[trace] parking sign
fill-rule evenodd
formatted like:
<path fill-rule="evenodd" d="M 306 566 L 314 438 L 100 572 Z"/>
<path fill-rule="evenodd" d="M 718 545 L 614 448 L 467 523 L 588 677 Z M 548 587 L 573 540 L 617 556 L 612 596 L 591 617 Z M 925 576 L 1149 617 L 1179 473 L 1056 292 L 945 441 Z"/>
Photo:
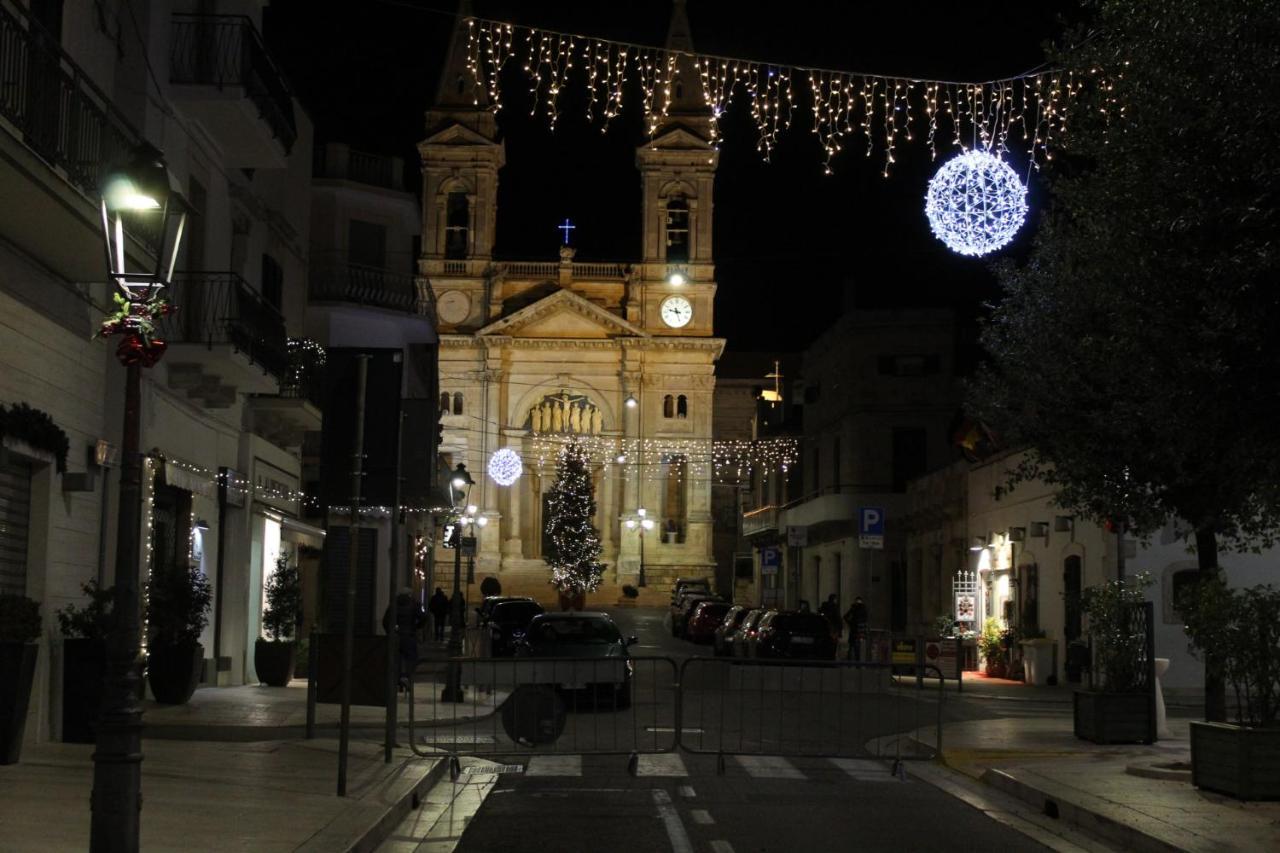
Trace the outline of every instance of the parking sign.
<path fill-rule="evenodd" d="M 884 549 L 884 524 L 885 514 L 882 507 L 858 507 L 859 547 L 865 549 Z"/>
<path fill-rule="evenodd" d="M 780 549 L 773 547 L 761 548 L 760 555 L 760 570 L 762 575 L 772 575 L 777 574 L 780 563 Z"/>

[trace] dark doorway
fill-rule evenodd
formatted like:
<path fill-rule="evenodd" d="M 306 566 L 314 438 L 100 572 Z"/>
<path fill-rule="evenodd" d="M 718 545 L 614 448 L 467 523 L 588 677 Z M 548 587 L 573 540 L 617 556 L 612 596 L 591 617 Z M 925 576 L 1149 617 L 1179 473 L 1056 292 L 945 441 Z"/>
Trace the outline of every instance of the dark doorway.
<path fill-rule="evenodd" d="M 1064 614 L 1064 636 L 1067 642 L 1080 638 L 1082 631 L 1081 595 L 1082 589 L 1082 560 L 1078 555 L 1065 558 L 1063 566 Z"/>
<path fill-rule="evenodd" d="M 890 566 L 891 584 L 891 603 L 890 624 L 891 630 L 896 632 L 905 631 L 907 622 L 907 575 L 905 562 L 895 560 Z"/>

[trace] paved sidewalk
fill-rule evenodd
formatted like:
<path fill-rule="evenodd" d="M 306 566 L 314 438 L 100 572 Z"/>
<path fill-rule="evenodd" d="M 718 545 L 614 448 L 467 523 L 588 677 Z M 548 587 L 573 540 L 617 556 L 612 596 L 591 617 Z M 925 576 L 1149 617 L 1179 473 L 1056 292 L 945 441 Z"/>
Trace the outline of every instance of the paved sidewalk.
<path fill-rule="evenodd" d="M 1070 708 L 1049 716 L 974 720 L 946 724 L 943 731 L 943 758 L 948 767 L 1009 793 L 1050 817 L 1078 826 L 1118 849 L 1141 851 L 1209 851 L 1280 851 L 1280 803 L 1244 803 L 1193 787 L 1190 783 L 1189 717 L 1170 718 L 1171 737 L 1149 746 L 1137 745 L 1101 746 L 1077 739 L 1073 734 Z M 933 730 L 918 731 L 917 738 L 931 744 Z"/>
<path fill-rule="evenodd" d="M 407 750 L 395 750 L 391 764 L 384 763 L 381 745 L 365 741 L 351 743 L 347 798 L 336 797 L 337 744 L 331 740 L 230 744 L 146 740 L 144 744 L 143 778 L 142 849 L 151 853 L 187 851 L 227 851 L 331 853 L 372 849 L 406 817 L 413 803 L 444 775 L 447 762 L 413 757 Z M 53 853 L 88 850 L 93 746 L 47 744 L 25 750 L 21 764 L 0 767 L 0 848 L 7 853 Z"/>

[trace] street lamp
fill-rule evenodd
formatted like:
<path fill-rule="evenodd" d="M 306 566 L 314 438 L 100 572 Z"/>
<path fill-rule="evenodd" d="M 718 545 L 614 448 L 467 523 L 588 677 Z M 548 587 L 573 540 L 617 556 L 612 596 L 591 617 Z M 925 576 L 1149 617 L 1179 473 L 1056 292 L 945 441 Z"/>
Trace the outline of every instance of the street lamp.
<path fill-rule="evenodd" d="M 461 493 L 461 501 L 455 501 L 454 505 L 459 511 L 459 517 L 455 529 L 453 583 L 453 596 L 457 596 L 461 588 L 461 561 L 464 529 L 470 525 L 477 508 L 468 503 L 470 490 L 474 483 L 464 464 L 459 462 L 453 471 L 450 482 L 452 489 Z M 460 681 L 460 672 L 457 667 L 451 664 L 447 684 L 441 695 L 441 701 L 450 702 L 464 702 L 464 695 Z M 458 620 L 451 619 L 450 634 L 448 646 L 449 658 L 455 658 L 461 654 L 463 634 Z M 460 619 L 465 620 L 466 612 L 464 603 Z"/>
<path fill-rule="evenodd" d="M 102 333 L 123 335 L 116 354 L 126 369 L 116 560 L 114 570 L 114 626 L 109 636 L 107 672 L 96 740 L 91 808 L 91 851 L 135 851 L 139 850 L 141 799 L 142 726 L 140 653 L 141 635 L 139 582 L 141 497 L 140 418 L 140 369 L 155 364 L 165 346 L 154 338 L 152 321 L 167 310 L 157 297 L 172 277 L 186 219 L 186 208 L 158 150 L 146 143 L 137 149 L 126 167 L 109 173 L 101 186 L 101 215 L 109 278 L 122 292 L 119 311 L 103 325 Z M 131 266 L 125 242 L 126 233 L 140 240 L 152 254 L 153 262 Z"/>
<path fill-rule="evenodd" d="M 644 555 L 644 536 L 645 532 L 653 529 L 655 525 L 654 521 L 647 517 L 647 510 L 643 507 L 639 507 L 636 511 L 636 517 L 626 519 L 625 526 L 629 529 L 634 530 L 639 534 L 640 552 L 640 565 L 637 585 L 642 588 L 646 586 Z"/>

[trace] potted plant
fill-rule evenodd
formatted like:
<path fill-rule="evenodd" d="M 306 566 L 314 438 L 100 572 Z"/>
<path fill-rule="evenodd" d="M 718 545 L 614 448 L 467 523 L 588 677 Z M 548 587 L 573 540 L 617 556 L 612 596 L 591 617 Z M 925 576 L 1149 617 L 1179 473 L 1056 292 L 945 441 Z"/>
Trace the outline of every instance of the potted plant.
<path fill-rule="evenodd" d="M 20 595 L 0 594 L 0 765 L 16 763 L 20 758 L 38 650 L 36 641 L 40 634 L 41 622 L 38 602 Z"/>
<path fill-rule="evenodd" d="M 1047 637 L 1043 630 L 1037 629 L 1023 631 L 1019 642 L 1022 649 L 1024 680 L 1034 686 L 1044 686 L 1054 680 L 1055 672 L 1054 660 L 1055 642 Z"/>
<path fill-rule="evenodd" d="M 302 600 L 301 577 L 296 565 L 291 565 L 288 555 L 283 553 L 277 558 L 275 570 L 268 578 L 265 589 L 266 604 L 262 617 L 262 626 L 265 637 L 256 639 L 254 654 L 254 665 L 260 682 L 272 687 L 286 687 L 293 677 L 296 666 L 297 634 L 302 616 Z"/>
<path fill-rule="evenodd" d="M 1280 591 L 1268 585 L 1233 591 L 1217 576 L 1195 585 L 1180 606 L 1193 652 L 1219 671 L 1235 693 L 1236 723 L 1191 722 L 1192 781 L 1197 787 L 1222 793 L 1244 800 L 1280 799 L 1280 652 Z"/>
<path fill-rule="evenodd" d="M 1154 696 L 1154 664 L 1147 646 L 1149 625 L 1135 618 L 1145 601 L 1144 589 L 1152 583 L 1149 573 L 1142 574 L 1088 588 L 1082 594 L 1081 607 L 1088 620 L 1088 635 L 1094 652 L 1088 690 L 1075 690 L 1073 703 L 1074 730 L 1077 737 L 1097 743 L 1152 743 L 1155 739 Z"/>
<path fill-rule="evenodd" d="M 984 670 L 989 677 L 1002 678 L 1006 677 L 1007 672 L 1002 633 L 998 620 L 994 617 L 988 617 L 983 624 L 983 629 L 978 641 L 979 647 L 984 663 Z"/>
<path fill-rule="evenodd" d="M 62 652 L 62 741 L 72 743 L 94 743 L 96 736 L 96 721 L 100 707 L 107 662 L 107 638 L 112 626 L 112 607 L 114 600 L 114 587 L 101 588 L 95 578 L 80 586 L 88 601 L 86 606 L 68 605 L 56 613 L 63 639 Z"/>
<path fill-rule="evenodd" d="M 204 650 L 198 640 L 207 623 L 211 597 L 209 583 L 198 567 L 183 566 L 154 572 L 147 586 L 148 599 L 147 604 L 148 634 L 147 678 L 156 701 L 167 704 L 183 704 L 191 698 L 200 680 Z"/>

